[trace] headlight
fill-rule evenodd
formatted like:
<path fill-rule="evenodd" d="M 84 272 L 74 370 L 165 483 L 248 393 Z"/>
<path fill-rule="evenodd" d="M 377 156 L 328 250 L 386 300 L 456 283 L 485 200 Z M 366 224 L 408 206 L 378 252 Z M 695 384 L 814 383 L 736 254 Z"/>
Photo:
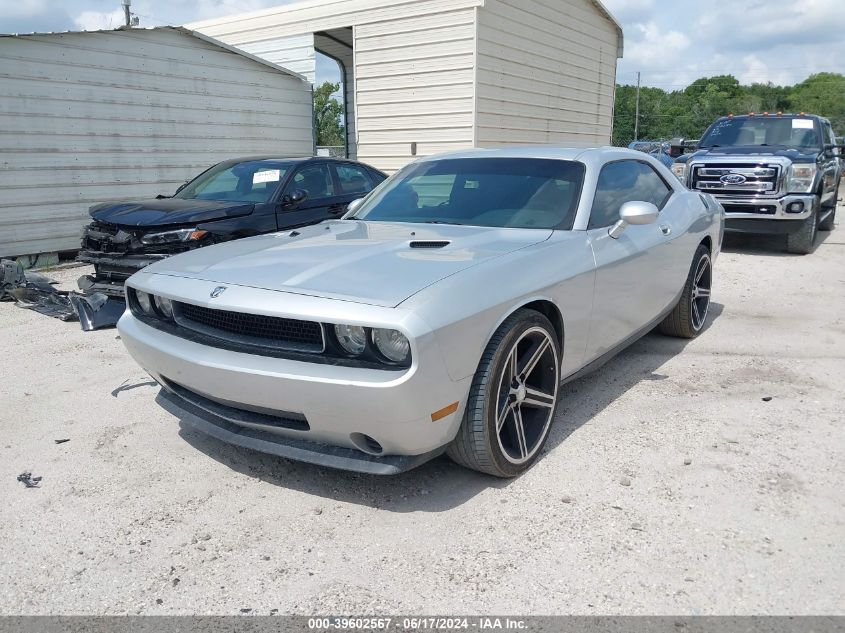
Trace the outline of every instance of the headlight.
<path fill-rule="evenodd" d="M 372 331 L 373 342 L 380 353 L 387 359 L 396 363 L 401 363 L 407 360 L 410 350 L 409 341 L 402 333 L 394 329 L 383 329 L 377 328 Z"/>
<path fill-rule="evenodd" d="M 183 242 L 200 240 L 209 233 L 206 231 L 193 228 L 182 229 L 146 234 L 140 238 L 141 242 L 148 245 L 169 243 L 176 242 Z"/>
<path fill-rule="evenodd" d="M 158 296 L 154 296 L 155 304 L 163 316 L 168 319 L 173 319 L 173 308 L 171 300 Z"/>
<path fill-rule="evenodd" d="M 366 347 L 366 332 L 363 327 L 357 326 L 339 324 L 334 326 L 336 336 L 340 345 L 346 352 L 357 356 L 362 354 Z"/>
<path fill-rule="evenodd" d="M 139 305 L 145 314 L 152 315 L 154 314 L 154 310 L 152 302 L 152 296 L 147 293 L 142 291 L 136 290 L 135 293 L 137 301 Z"/>
<path fill-rule="evenodd" d="M 789 169 L 788 188 L 788 192 L 799 192 L 804 193 L 811 192 L 813 189 L 817 168 L 814 164 L 792 164 Z"/>
<path fill-rule="evenodd" d="M 671 165 L 671 170 L 676 177 L 683 183 L 685 184 L 686 176 L 686 172 L 687 164 L 684 162 L 676 162 Z"/>

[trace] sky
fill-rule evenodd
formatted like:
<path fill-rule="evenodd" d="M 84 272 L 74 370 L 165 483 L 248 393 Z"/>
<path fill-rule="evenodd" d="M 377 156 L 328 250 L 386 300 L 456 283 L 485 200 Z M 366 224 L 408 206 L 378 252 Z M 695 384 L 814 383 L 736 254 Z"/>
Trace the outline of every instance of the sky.
<path fill-rule="evenodd" d="M 668 90 L 681 89 L 699 77 L 733 73 L 742 83 L 765 82 L 787 85 L 801 81 L 811 73 L 825 71 L 845 73 L 845 0 L 607 0 L 603 1 L 622 24 L 625 34 L 625 54 L 618 67 L 618 83 L 635 84 L 637 71 L 641 72 L 643 85 L 660 87 Z M 124 23 L 120 0 L 0 0 L 0 33 L 113 28 Z M 143 26 L 178 24 L 285 4 L 284 0 L 132 0 L 132 8 Z M 318 60 L 317 81 L 336 80 L 339 74 L 334 63 L 324 57 Z"/>

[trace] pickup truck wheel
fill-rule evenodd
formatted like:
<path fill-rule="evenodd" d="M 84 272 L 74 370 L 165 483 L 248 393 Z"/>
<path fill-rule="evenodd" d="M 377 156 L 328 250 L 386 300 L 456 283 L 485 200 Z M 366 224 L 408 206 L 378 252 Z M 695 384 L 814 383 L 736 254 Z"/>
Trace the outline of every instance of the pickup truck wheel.
<path fill-rule="evenodd" d="M 787 235 L 787 252 L 794 254 L 807 254 L 811 253 L 814 245 L 818 227 L 818 211 L 814 208 L 810 216 L 803 221 L 801 228 L 797 231 Z"/>
<path fill-rule="evenodd" d="M 708 311 L 712 286 L 712 261 L 709 250 L 704 245 L 699 245 L 695 253 L 691 267 L 681 297 L 672 311 L 658 326 L 659 331 L 665 335 L 691 339 L 697 337 L 703 329 Z"/>
<path fill-rule="evenodd" d="M 823 231 L 831 231 L 835 228 L 835 224 L 836 206 L 833 206 L 826 218 L 818 224 L 818 230 Z"/>
<path fill-rule="evenodd" d="M 447 455 L 458 464 L 488 474 L 504 478 L 515 477 L 529 468 L 539 455 L 547 439 L 556 407 L 560 377 L 560 349 L 555 329 L 545 316 L 533 310 L 522 309 L 507 318 L 492 337 L 483 354 L 473 381 L 460 429 L 447 450 Z"/>

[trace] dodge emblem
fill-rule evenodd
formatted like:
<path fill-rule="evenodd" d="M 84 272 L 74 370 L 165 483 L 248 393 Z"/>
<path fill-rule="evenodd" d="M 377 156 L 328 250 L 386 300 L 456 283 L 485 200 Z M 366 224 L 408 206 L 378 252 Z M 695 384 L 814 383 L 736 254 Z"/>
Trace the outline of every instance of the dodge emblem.
<path fill-rule="evenodd" d="M 226 290 L 226 286 L 219 286 L 215 288 L 214 288 L 210 294 L 210 298 L 215 298 L 219 296 Z"/>
<path fill-rule="evenodd" d="M 740 174 L 730 173 L 725 175 L 721 176 L 720 181 L 725 184 L 732 185 L 736 185 L 741 184 L 746 182 L 746 177 Z"/>

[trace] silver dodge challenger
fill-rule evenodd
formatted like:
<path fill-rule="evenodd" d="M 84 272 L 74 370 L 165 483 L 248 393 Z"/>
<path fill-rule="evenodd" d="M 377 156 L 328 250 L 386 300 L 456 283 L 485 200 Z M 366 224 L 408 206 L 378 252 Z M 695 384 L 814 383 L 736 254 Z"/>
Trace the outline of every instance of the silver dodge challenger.
<path fill-rule="evenodd" d="M 613 148 L 569 149 L 546 147 L 476 150 L 429 157 L 408 165 L 351 207 L 345 217 L 300 229 L 258 236 L 187 252 L 151 265 L 127 280 L 128 309 L 117 325 L 124 343 L 135 360 L 162 386 L 158 401 L 184 423 L 226 442 L 292 459 L 361 472 L 391 475 L 413 468 L 442 453 L 466 467 L 501 477 L 516 477 L 537 459 L 549 434 L 562 383 L 590 371 L 655 327 L 665 334 L 692 339 L 706 326 L 714 262 L 721 246 L 725 212 L 711 196 L 688 191 L 662 163 L 638 151 Z"/>

